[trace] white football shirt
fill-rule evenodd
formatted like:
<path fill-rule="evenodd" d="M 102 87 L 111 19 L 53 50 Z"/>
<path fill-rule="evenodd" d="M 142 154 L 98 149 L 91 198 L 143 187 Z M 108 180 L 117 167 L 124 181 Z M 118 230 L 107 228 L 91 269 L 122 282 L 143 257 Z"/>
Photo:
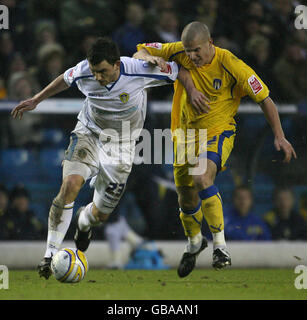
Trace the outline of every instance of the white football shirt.
<path fill-rule="evenodd" d="M 123 121 L 130 124 L 130 132 L 140 132 L 143 127 L 146 113 L 147 99 L 146 89 L 152 87 L 164 85 L 175 82 L 179 71 L 178 65 L 174 62 L 168 62 L 168 72 L 161 72 L 160 67 L 152 67 L 145 61 L 128 57 L 121 57 L 120 70 L 120 76 L 116 81 L 104 86 L 100 85 L 90 70 L 88 60 L 83 60 L 75 66 L 65 71 L 64 76 L 65 82 L 70 86 L 76 84 L 78 88 L 86 97 L 83 107 L 78 116 L 78 120 L 91 131 L 100 136 L 106 132 L 109 137 L 112 130 L 116 131 L 120 137 L 123 137 L 122 126 L 123 128 Z M 133 139 L 137 138 L 134 135 Z"/>

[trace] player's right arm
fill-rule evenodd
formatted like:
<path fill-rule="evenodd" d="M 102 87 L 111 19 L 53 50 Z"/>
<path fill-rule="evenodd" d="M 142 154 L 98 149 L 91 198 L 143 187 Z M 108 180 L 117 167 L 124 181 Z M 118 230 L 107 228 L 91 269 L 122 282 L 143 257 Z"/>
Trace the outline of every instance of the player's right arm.
<path fill-rule="evenodd" d="M 69 85 L 65 82 L 64 78 L 64 74 L 62 74 L 59 76 L 48 85 L 42 90 L 31 98 L 20 102 L 12 111 L 11 114 L 13 118 L 17 118 L 22 119 L 23 114 L 24 112 L 34 110 L 39 103 L 48 98 L 69 88 Z"/>

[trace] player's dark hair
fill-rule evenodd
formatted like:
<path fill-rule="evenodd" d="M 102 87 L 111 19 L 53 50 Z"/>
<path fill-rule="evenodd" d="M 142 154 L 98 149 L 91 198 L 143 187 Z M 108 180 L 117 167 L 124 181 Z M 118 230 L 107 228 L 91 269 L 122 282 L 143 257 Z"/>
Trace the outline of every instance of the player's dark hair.
<path fill-rule="evenodd" d="M 114 65 L 116 61 L 120 60 L 120 54 L 119 49 L 116 43 L 113 42 L 110 38 L 104 37 L 100 37 L 96 39 L 96 40 L 91 46 L 87 53 L 87 58 L 91 65 L 96 65 L 100 63 L 105 60 L 109 63 L 109 64 Z"/>

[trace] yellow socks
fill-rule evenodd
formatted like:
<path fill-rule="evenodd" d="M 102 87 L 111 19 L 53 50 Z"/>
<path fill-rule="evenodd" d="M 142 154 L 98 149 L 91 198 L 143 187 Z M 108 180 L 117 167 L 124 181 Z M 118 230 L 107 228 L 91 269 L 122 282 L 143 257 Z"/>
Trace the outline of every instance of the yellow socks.
<path fill-rule="evenodd" d="M 203 216 L 201 208 L 201 202 L 199 202 L 198 206 L 193 210 L 184 210 L 180 209 L 180 217 L 184 230 L 186 236 L 190 238 L 192 238 L 199 234 L 201 230 L 201 228 Z"/>
<path fill-rule="evenodd" d="M 223 213 L 222 200 L 218 188 L 214 185 L 213 185 L 199 192 L 199 196 L 202 201 L 201 207 L 213 237 L 213 245 L 214 249 L 219 247 L 221 248 L 226 246 L 224 235 L 224 224 Z"/>

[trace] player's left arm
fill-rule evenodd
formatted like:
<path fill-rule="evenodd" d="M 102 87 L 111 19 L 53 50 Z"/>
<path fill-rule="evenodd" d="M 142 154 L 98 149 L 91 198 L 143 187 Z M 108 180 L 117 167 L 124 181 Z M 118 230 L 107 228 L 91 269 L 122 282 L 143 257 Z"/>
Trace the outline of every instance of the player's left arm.
<path fill-rule="evenodd" d="M 297 156 L 296 153 L 290 142 L 286 139 L 283 131 L 278 112 L 276 105 L 270 97 L 268 97 L 261 102 L 259 104 L 263 111 L 266 119 L 271 127 L 274 135 L 274 144 L 277 151 L 283 150 L 285 156 L 283 162 L 288 164 L 293 156 L 296 160 Z"/>

